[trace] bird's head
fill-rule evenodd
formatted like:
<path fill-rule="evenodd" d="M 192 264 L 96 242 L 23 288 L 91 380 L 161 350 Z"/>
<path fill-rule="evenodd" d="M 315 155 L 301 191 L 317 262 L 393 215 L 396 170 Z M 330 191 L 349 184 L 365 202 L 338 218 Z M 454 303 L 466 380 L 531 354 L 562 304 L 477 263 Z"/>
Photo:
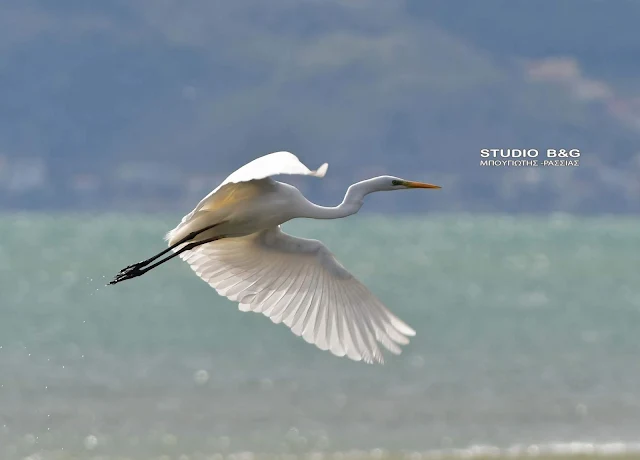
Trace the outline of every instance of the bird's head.
<path fill-rule="evenodd" d="M 371 180 L 375 189 L 381 191 L 403 190 L 410 189 L 440 189 L 440 186 L 422 182 L 415 181 L 411 181 L 392 176 L 380 176 Z"/>

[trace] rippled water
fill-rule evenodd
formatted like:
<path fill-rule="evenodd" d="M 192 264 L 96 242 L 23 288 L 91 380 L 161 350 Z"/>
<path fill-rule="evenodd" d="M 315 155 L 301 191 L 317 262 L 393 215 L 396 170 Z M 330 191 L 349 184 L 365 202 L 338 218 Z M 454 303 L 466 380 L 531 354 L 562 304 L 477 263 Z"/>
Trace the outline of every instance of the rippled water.
<path fill-rule="evenodd" d="M 322 239 L 343 263 L 374 291 L 391 309 L 418 331 L 401 356 L 388 356 L 384 367 L 357 363 L 322 352 L 259 314 L 239 312 L 234 304 L 220 297 L 177 259 L 140 278 L 111 287 L 103 286 L 120 268 L 163 249 L 162 237 L 177 217 L 3 215 L 0 222 L 0 458 L 61 455 L 187 455 L 242 452 L 293 453 L 362 450 L 375 458 L 381 452 L 431 452 L 471 446 L 561 446 L 571 442 L 625 447 L 640 439 L 640 289 L 639 274 L 640 220 L 616 218 L 465 216 L 384 217 L 362 216 L 331 222 L 302 221 L 287 225 L 285 230 L 298 235 Z"/>

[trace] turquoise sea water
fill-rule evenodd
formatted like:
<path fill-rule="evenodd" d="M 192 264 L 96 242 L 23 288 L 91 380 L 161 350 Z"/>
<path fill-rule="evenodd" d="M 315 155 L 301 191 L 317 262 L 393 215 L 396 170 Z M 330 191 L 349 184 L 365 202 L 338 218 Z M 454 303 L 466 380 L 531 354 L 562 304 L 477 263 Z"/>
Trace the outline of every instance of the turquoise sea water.
<path fill-rule="evenodd" d="M 163 249 L 162 237 L 179 217 L 4 214 L 0 222 L 0 459 L 12 459 L 37 454 L 46 459 L 63 452 L 83 457 L 104 455 L 189 455 L 243 452 L 303 453 L 345 451 L 351 449 L 421 452 L 473 446 L 551 446 L 574 442 L 633 446 L 640 438 L 640 219 L 616 218 L 469 216 L 465 215 L 394 217 L 364 215 L 338 221 L 302 221 L 285 225 L 286 232 L 319 239 L 391 309 L 418 332 L 401 356 L 387 355 L 384 367 L 358 363 L 320 351 L 260 314 L 243 313 L 194 275 L 184 262 L 175 260 L 140 278 L 109 287 L 103 286 L 119 269 Z"/>

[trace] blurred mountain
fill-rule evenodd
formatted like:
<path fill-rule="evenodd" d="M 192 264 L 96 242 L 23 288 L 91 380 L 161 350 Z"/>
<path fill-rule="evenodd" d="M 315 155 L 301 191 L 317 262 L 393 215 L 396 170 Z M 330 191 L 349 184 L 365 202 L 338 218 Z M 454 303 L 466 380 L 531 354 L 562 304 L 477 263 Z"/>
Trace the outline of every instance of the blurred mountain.
<path fill-rule="evenodd" d="M 378 209 L 413 210 L 632 212 L 640 211 L 640 85 L 640 36 L 634 31 L 640 8 L 636 1 L 560 0 L 555 2 L 427 0 L 322 0 L 154 0 L 91 2 L 80 0 L 12 0 L 0 3 L 0 174 L 0 205 L 13 208 L 166 209 L 186 210 L 228 173 L 253 158 L 277 150 L 292 150 L 311 168 L 327 160 L 331 166 L 326 179 L 295 181 L 310 197 L 324 204 L 338 203 L 348 184 L 383 172 L 444 185 L 438 194 L 372 197 Z M 481 148 L 581 149 L 579 168 L 480 167 Z"/>

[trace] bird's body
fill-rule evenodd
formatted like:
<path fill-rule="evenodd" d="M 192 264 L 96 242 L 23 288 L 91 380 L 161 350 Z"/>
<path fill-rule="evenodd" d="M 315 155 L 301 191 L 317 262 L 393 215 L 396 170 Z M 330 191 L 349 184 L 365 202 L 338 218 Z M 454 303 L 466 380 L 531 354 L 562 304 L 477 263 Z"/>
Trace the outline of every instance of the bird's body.
<path fill-rule="evenodd" d="M 347 271 L 320 241 L 293 237 L 281 231 L 280 225 L 294 218 L 335 219 L 356 213 L 362 205 L 364 196 L 375 191 L 409 188 L 440 188 L 433 185 L 384 176 L 356 183 L 349 188 L 342 203 L 336 207 L 322 207 L 309 202 L 294 186 L 271 179 L 275 174 L 297 174 L 323 177 L 327 169 L 326 163 L 315 171 L 308 169 L 290 152 L 275 152 L 252 161 L 232 174 L 198 204 L 166 237 L 170 248 L 151 258 L 123 269 L 111 284 L 138 276 L 175 256 L 179 256 L 188 263 L 198 276 L 211 285 L 219 294 L 239 303 L 239 310 L 263 313 L 276 323 L 283 322 L 296 334 L 324 350 L 330 350 L 333 354 L 367 362 L 384 362 L 378 343 L 397 355 L 415 332 L 393 314 L 362 284 Z M 170 250 L 174 252 L 169 257 L 149 265 Z"/>
<path fill-rule="evenodd" d="M 306 199 L 296 188 L 268 178 L 245 182 L 226 184 L 214 194 L 210 195 L 201 202 L 201 206 L 185 217 L 179 225 L 168 233 L 166 238 L 170 246 L 174 244 L 190 232 L 210 223 L 220 223 L 220 225 L 198 236 L 199 240 L 218 235 L 223 235 L 228 238 L 244 236 L 278 226 L 295 217 L 295 205 Z"/>

